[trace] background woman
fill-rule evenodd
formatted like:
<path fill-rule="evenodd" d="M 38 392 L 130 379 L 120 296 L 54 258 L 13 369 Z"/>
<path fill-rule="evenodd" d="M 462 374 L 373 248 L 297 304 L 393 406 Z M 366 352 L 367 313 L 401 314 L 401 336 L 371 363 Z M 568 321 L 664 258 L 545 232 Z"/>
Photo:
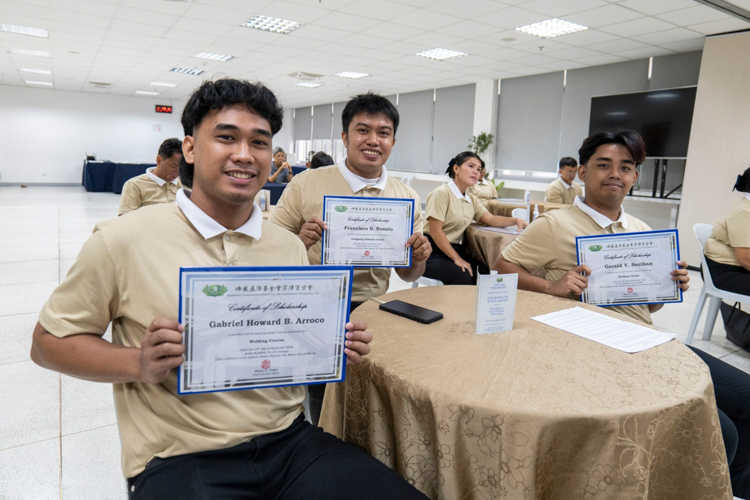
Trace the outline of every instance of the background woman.
<path fill-rule="evenodd" d="M 286 161 L 286 152 L 280 147 L 278 147 L 273 149 L 273 161 L 271 167 L 271 174 L 268 179 L 268 182 L 287 183 L 291 181 L 293 176 L 291 166 Z"/>
<path fill-rule="evenodd" d="M 475 185 L 468 188 L 469 193 L 477 197 L 477 198 L 486 209 L 490 200 L 498 198 L 498 194 L 492 182 L 485 178 L 486 174 L 486 165 L 484 161 L 480 159 L 481 164 L 481 168 L 479 180 Z"/>
<path fill-rule="evenodd" d="M 478 267 L 481 274 L 488 274 L 490 268 L 467 254 L 465 250 L 460 244 L 466 229 L 473 221 L 496 227 L 504 227 L 516 225 L 521 229 L 527 226 L 527 222 L 521 219 L 491 215 L 482 205 L 477 198 L 468 192 L 468 188 L 475 185 L 479 180 L 482 167 L 480 158 L 474 153 L 468 151 L 459 154 L 449 162 L 448 173 L 452 180 L 429 194 L 426 201 L 425 224 L 424 232 L 430 241 L 433 251 L 427 261 L 424 276 L 441 281 L 446 284 L 465 284 L 470 285 L 476 283 L 475 271 Z"/>

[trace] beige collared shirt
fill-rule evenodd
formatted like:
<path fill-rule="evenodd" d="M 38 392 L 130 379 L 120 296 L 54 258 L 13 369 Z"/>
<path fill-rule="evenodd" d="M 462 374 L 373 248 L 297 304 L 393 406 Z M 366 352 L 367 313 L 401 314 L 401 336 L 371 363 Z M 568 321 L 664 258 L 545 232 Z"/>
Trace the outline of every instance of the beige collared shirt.
<path fill-rule="evenodd" d="M 560 279 L 570 270 L 578 265 L 575 238 L 579 236 L 649 231 L 650 227 L 642 221 L 626 214 L 622 207 L 618 220 L 613 222 L 607 217 L 585 204 L 577 197 L 574 201 L 573 206 L 543 213 L 518 236 L 502 253 L 506 261 L 519 265 L 533 275 L 552 281 Z M 610 308 L 651 325 L 650 312 L 645 304 L 636 306 L 619 306 Z M 569 293 L 568 298 L 579 300 L 579 296 Z"/>
<path fill-rule="evenodd" d="M 304 223 L 314 216 L 323 219 L 323 199 L 325 195 L 338 196 L 381 197 L 415 199 L 414 231 L 418 232 L 423 225 L 420 199 L 416 192 L 396 179 L 388 175 L 387 170 L 383 166 L 381 177 L 371 186 L 350 171 L 343 161 L 338 164 L 310 170 L 303 176 L 295 176 L 285 189 L 269 220 L 297 235 Z M 361 302 L 386 293 L 391 272 L 390 268 L 355 268 L 354 275 L 352 302 Z M 321 242 L 319 241 L 308 250 L 308 256 L 311 264 L 321 264 Z"/>
<path fill-rule="evenodd" d="M 473 222 L 478 222 L 481 217 L 488 212 L 482 205 L 478 199 L 467 190 L 465 194 L 462 194 L 453 180 L 436 189 L 428 195 L 426 203 L 424 233 L 429 235 L 429 217 L 443 222 L 442 230 L 450 243 L 459 244 L 467 227 Z"/>
<path fill-rule="evenodd" d="M 146 329 L 157 316 L 178 320 L 180 266 L 279 266 L 308 264 L 304 246 L 296 236 L 262 219 L 261 211 L 256 204 L 249 220 L 237 230 L 228 230 L 203 212 L 179 190 L 176 204 L 160 204 L 141 208 L 130 215 L 99 223 L 85 245 L 63 283 L 54 291 L 41 311 L 39 321 L 48 332 L 60 338 L 83 333 L 103 335 L 111 321 L 113 343 L 138 348 Z M 286 429 L 302 411 L 305 389 L 300 386 L 178 396 L 176 369 L 162 384 L 140 383 L 113 384 L 122 449 L 122 466 L 125 477 L 137 476 L 153 457 L 166 457 L 231 447 L 258 436 Z"/>
<path fill-rule="evenodd" d="M 480 182 L 479 182 L 474 186 L 470 186 L 467 190 L 467 192 L 475 196 L 485 208 L 486 208 L 490 200 L 499 198 L 494 185 L 489 181 L 484 179 Z"/>
<path fill-rule="evenodd" d="M 750 194 L 748 194 L 718 220 L 713 226 L 711 237 L 707 240 L 704 251 L 706 257 L 720 264 L 736 266 L 741 266 L 735 255 L 734 248 L 750 248 Z"/>
<path fill-rule="evenodd" d="M 570 205 L 572 205 L 577 195 L 578 196 L 583 196 L 583 190 L 579 183 L 574 182 L 570 184 L 565 183 L 560 177 L 550 184 L 546 191 L 545 201 Z"/>
<path fill-rule="evenodd" d="M 126 213 L 148 205 L 174 202 L 177 191 L 183 187 L 179 178 L 169 182 L 159 177 L 152 172 L 156 167 L 151 167 L 142 175 L 129 179 L 123 187 L 118 211 L 118 215 L 122 215 Z"/>

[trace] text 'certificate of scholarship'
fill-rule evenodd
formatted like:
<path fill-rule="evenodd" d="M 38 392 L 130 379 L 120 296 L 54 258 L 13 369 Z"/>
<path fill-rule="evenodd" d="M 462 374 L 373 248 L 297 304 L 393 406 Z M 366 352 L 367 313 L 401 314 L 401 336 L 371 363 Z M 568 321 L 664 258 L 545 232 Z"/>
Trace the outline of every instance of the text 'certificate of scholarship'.
<path fill-rule="evenodd" d="M 344 379 L 346 357 L 344 353 L 345 326 L 348 321 L 353 271 L 351 267 L 307 266 L 303 267 L 221 267 L 180 269 L 180 321 L 184 326 L 185 361 L 178 371 L 178 393 L 182 394 L 275 387 L 291 385 L 337 382 Z"/>
<path fill-rule="evenodd" d="M 678 233 L 676 229 L 666 230 L 576 237 L 578 263 L 587 265 L 591 270 L 587 287 L 581 297 L 582 302 L 602 306 L 615 306 L 669 303 L 682 301 L 682 291 L 678 286 L 678 282 L 672 280 L 670 272 L 678 268 L 677 263 L 680 257 Z"/>
<path fill-rule="evenodd" d="M 365 197 L 337 197 L 325 196 L 323 207 L 324 222 L 329 226 L 324 232 L 322 238 L 322 253 L 321 264 L 326 265 L 350 265 L 356 267 L 411 267 L 411 248 L 407 248 L 406 244 L 413 232 L 414 199 L 377 198 Z"/>

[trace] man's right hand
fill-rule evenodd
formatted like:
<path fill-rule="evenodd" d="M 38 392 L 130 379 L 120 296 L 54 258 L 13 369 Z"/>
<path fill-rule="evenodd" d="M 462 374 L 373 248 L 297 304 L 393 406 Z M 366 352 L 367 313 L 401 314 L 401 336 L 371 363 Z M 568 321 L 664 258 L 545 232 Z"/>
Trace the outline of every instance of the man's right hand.
<path fill-rule="evenodd" d="M 146 331 L 141 343 L 141 351 L 139 361 L 139 382 L 160 383 L 167 379 L 172 369 L 176 368 L 182 364 L 184 360 L 183 355 L 186 349 L 182 343 L 182 334 L 184 327 L 176 321 L 163 318 L 155 318 Z"/>
<path fill-rule="evenodd" d="M 581 295 L 588 285 L 588 277 L 591 273 L 591 269 L 585 265 L 579 265 L 569 271 L 560 279 L 551 283 L 550 294 L 561 297 L 565 297 L 571 292 L 577 295 Z"/>
<path fill-rule="evenodd" d="M 323 230 L 327 229 L 327 225 L 319 217 L 313 217 L 302 226 L 299 233 L 299 237 L 305 245 L 307 251 L 308 250 L 321 239 Z"/>

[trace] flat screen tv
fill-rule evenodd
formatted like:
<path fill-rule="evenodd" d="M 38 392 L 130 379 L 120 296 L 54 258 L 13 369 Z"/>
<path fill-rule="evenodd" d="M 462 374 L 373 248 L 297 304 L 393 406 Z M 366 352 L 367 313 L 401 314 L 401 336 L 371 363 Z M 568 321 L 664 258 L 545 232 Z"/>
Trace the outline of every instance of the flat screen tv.
<path fill-rule="evenodd" d="M 599 132 L 625 128 L 635 130 L 643 137 L 649 157 L 686 157 L 697 87 L 685 87 L 680 88 L 596 97 L 592 97 L 589 134 Z"/>

